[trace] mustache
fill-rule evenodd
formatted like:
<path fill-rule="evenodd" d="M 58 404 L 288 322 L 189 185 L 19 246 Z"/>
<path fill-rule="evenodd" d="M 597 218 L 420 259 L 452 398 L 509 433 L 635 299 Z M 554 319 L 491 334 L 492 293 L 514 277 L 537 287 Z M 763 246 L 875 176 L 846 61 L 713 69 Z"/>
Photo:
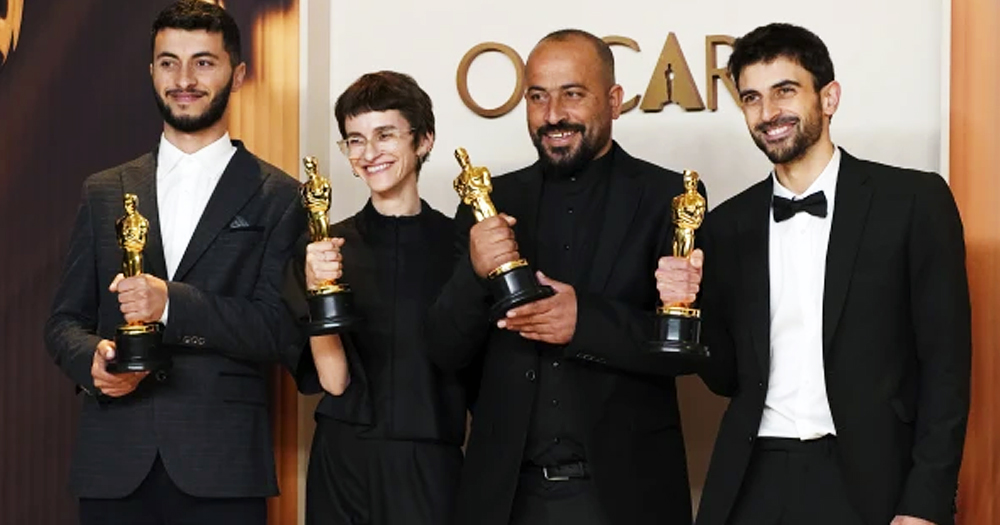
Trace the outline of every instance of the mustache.
<path fill-rule="evenodd" d="M 772 128 L 785 125 L 794 125 L 799 122 L 799 118 L 792 116 L 782 116 L 769 121 L 758 124 L 754 129 L 760 133 L 765 133 Z"/>
<path fill-rule="evenodd" d="M 538 128 L 536 134 L 539 139 L 550 133 L 557 132 L 577 132 L 584 134 L 587 128 L 582 124 L 577 124 L 566 121 L 561 121 L 554 124 L 546 124 Z"/>
<path fill-rule="evenodd" d="M 208 93 L 205 91 L 193 89 L 172 89 L 165 91 L 165 96 L 172 96 L 182 94 L 186 94 L 202 96 L 206 96 Z"/>

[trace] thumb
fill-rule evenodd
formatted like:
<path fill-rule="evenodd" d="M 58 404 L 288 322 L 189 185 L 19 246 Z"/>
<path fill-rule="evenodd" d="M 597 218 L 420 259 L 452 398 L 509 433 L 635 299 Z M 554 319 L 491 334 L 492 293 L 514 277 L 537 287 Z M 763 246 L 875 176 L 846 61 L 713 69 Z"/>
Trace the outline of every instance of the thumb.
<path fill-rule="evenodd" d="M 118 292 L 118 286 L 120 282 L 124 279 L 124 275 L 122 273 L 118 273 L 113 280 L 113 281 L 109 286 L 109 291 L 116 293 Z"/>
<path fill-rule="evenodd" d="M 567 285 L 558 281 L 552 279 L 547 276 L 541 271 L 537 271 L 536 275 L 540 284 L 550 286 L 557 291 L 561 291 L 566 288 Z"/>
<path fill-rule="evenodd" d="M 335 237 L 330 239 L 330 240 L 333 244 L 335 248 L 339 248 L 343 246 L 345 243 L 345 239 L 340 237 Z"/>
<path fill-rule="evenodd" d="M 508 226 L 513 226 L 515 225 L 517 221 L 515 217 L 510 216 L 504 213 L 500 213 L 499 216 L 505 220 L 507 222 Z"/>
<path fill-rule="evenodd" d="M 115 342 L 107 340 L 103 340 L 97 345 L 97 350 L 100 355 L 103 359 L 108 360 L 114 359 L 115 355 Z"/>
<path fill-rule="evenodd" d="M 696 249 L 691 252 L 689 259 L 691 266 L 697 269 L 702 268 L 704 261 L 704 252 L 700 249 Z"/>

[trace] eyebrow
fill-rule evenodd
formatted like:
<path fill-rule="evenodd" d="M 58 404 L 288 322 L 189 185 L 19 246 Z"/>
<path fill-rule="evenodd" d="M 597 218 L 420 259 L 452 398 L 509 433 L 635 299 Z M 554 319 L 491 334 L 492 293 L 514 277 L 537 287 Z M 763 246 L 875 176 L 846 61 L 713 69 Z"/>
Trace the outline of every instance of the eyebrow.
<path fill-rule="evenodd" d="M 568 83 L 568 84 L 559 85 L 558 89 L 563 90 L 571 89 L 576 88 L 587 90 L 587 88 L 584 84 L 576 83 Z M 529 86 L 526 91 L 547 91 L 546 89 L 540 86 Z"/>
<path fill-rule="evenodd" d="M 373 132 L 381 132 L 391 130 L 395 130 L 399 129 L 396 125 L 385 125 L 383 126 L 379 126 L 374 128 Z M 360 137 L 365 138 L 364 134 L 354 131 L 356 132 L 348 132 L 347 135 L 349 137 Z"/>
<path fill-rule="evenodd" d="M 203 51 L 194 54 L 191 58 L 200 58 L 207 57 L 219 59 L 219 56 L 211 52 L 207 51 Z M 167 51 L 161 51 L 156 57 L 157 59 L 162 58 L 172 58 L 180 60 L 179 56 L 171 52 Z"/>
<path fill-rule="evenodd" d="M 771 89 L 776 89 L 789 86 L 801 87 L 801 83 L 797 81 L 790 79 L 786 79 L 776 83 L 771 86 Z M 741 98 L 753 94 L 759 94 L 758 90 L 752 89 L 747 89 L 739 92 L 739 97 Z"/>

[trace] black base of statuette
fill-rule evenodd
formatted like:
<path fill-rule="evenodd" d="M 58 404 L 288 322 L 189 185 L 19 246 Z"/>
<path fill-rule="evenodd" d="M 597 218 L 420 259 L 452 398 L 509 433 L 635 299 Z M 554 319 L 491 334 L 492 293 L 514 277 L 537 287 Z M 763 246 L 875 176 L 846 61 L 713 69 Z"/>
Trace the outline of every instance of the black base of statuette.
<path fill-rule="evenodd" d="M 700 343 L 701 323 L 700 318 L 669 314 L 656 314 L 653 328 L 654 334 L 653 339 L 647 342 L 646 348 L 649 353 L 667 353 L 678 354 L 698 358 L 705 358 L 709 356 L 708 348 Z"/>
<path fill-rule="evenodd" d="M 490 317 L 493 322 L 505 316 L 507 311 L 517 307 L 534 301 L 553 296 L 555 292 L 550 286 L 542 285 L 538 282 L 536 275 L 530 266 L 519 266 L 488 279 L 489 289 L 496 302 L 490 307 Z"/>
<path fill-rule="evenodd" d="M 353 292 L 345 285 L 340 285 L 341 290 L 327 293 L 310 294 L 307 300 L 310 314 L 310 321 L 307 326 L 308 333 L 312 336 L 340 333 L 350 331 L 361 321 L 354 304 Z"/>
<path fill-rule="evenodd" d="M 117 330 L 114 340 L 115 344 L 115 357 L 107 363 L 106 369 L 109 373 L 116 374 L 132 372 L 151 372 L 160 380 L 165 379 L 166 373 L 172 366 L 172 360 L 162 345 L 163 333 L 163 326 L 160 322 L 150 324 L 121 326 Z"/>

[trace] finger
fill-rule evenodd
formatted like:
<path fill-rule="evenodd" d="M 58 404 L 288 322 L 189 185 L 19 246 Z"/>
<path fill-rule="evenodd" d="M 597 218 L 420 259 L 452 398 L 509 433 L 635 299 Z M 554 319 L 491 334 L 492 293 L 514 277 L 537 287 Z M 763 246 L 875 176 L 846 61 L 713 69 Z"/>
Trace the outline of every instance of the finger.
<path fill-rule="evenodd" d="M 546 285 L 550 286 L 558 293 L 567 291 L 571 286 L 567 284 L 550 278 L 540 271 L 536 271 L 536 275 L 541 285 Z"/>
<path fill-rule="evenodd" d="M 120 282 L 124 279 L 124 275 L 122 273 L 118 273 L 115 277 L 112 282 L 109 286 L 109 291 L 116 293 L 118 290 L 118 286 Z"/>
<path fill-rule="evenodd" d="M 346 242 L 347 241 L 343 238 L 339 237 L 335 237 L 330 239 L 330 241 L 333 245 L 335 249 L 339 250 Z"/>
<path fill-rule="evenodd" d="M 658 269 L 670 271 L 671 270 L 677 271 L 684 270 L 689 270 L 692 268 L 689 260 L 685 258 L 670 256 L 660 257 L 658 261 Z"/>
<path fill-rule="evenodd" d="M 312 254 L 319 253 L 329 251 L 334 249 L 334 244 L 333 239 L 324 240 L 313 242 L 307 245 L 306 250 L 306 254 L 314 253 Z"/>
<path fill-rule="evenodd" d="M 556 297 L 549 297 L 541 300 L 534 301 L 510 310 L 506 313 L 506 317 L 511 318 L 538 315 L 548 312 L 556 307 Z"/>
<path fill-rule="evenodd" d="M 113 359 L 115 355 L 116 346 L 114 342 L 110 340 L 101 340 L 96 347 L 96 353 L 98 357 L 105 361 Z"/>
<path fill-rule="evenodd" d="M 696 249 L 691 252 L 689 258 L 689 262 L 691 266 L 695 268 L 700 270 L 702 268 L 704 261 L 704 252 L 700 249 Z"/>
<path fill-rule="evenodd" d="M 529 316 L 531 317 L 509 318 L 505 319 L 506 325 L 506 329 L 514 331 L 550 331 L 554 323 L 554 319 L 548 316 Z"/>
<path fill-rule="evenodd" d="M 504 220 L 509 227 L 513 227 L 516 223 L 517 221 L 515 217 L 508 215 L 505 213 L 500 213 L 498 216 Z"/>

